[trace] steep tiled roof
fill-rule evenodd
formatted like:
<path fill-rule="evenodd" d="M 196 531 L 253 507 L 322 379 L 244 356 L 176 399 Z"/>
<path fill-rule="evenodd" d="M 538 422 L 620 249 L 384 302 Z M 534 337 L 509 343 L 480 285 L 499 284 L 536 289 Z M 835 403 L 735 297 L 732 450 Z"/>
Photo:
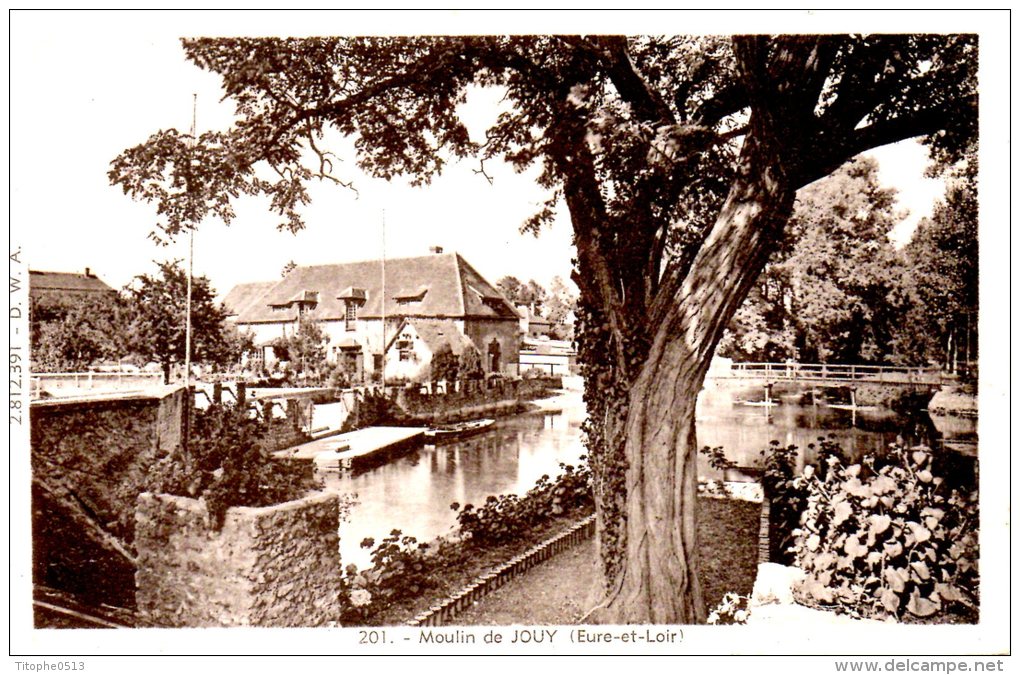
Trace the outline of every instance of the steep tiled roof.
<path fill-rule="evenodd" d="M 231 289 L 229 293 L 224 297 L 222 303 L 226 308 L 229 314 L 234 316 L 238 315 L 243 311 L 253 302 L 261 299 L 265 294 L 269 290 L 279 282 L 271 281 L 269 282 L 252 282 L 239 284 Z"/>
<path fill-rule="evenodd" d="M 504 297 L 457 253 L 442 254 L 387 260 L 385 266 L 385 315 L 445 318 L 499 318 L 516 319 L 516 312 Z M 296 307 L 274 310 L 271 306 L 283 306 L 305 291 L 318 292 L 318 303 L 306 315 L 309 319 L 340 320 L 344 318 L 346 305 L 338 296 L 365 293 L 365 304 L 357 309 L 359 318 L 378 318 L 382 316 L 383 267 L 380 260 L 349 263 L 298 267 L 239 312 L 237 323 L 250 323 L 292 321 L 296 316 Z M 416 292 L 425 289 L 420 298 L 408 301 L 407 292 Z"/>
<path fill-rule="evenodd" d="M 116 292 L 110 286 L 92 274 L 85 274 L 61 272 L 54 272 L 30 270 L 30 277 L 29 282 L 30 292 L 53 292 L 57 291 L 78 292 L 111 293 Z"/>

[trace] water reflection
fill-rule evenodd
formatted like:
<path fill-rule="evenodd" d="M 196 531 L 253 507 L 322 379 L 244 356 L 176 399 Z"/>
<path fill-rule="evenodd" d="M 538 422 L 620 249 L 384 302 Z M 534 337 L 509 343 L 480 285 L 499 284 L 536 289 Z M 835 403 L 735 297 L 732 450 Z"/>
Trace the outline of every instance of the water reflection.
<path fill-rule="evenodd" d="M 354 509 L 348 522 L 341 527 L 341 554 L 345 564 L 352 562 L 363 568 L 369 564 L 368 552 L 359 546 L 363 538 L 372 536 L 378 541 L 394 528 L 424 541 L 448 533 L 455 524 L 455 512 L 448 507 L 452 502 L 482 504 L 488 495 L 527 492 L 543 474 L 557 475 L 560 463 L 577 464 L 583 452 L 580 429 L 580 399 L 569 410 L 527 414 L 498 420 L 491 430 L 483 434 L 435 447 L 426 446 L 363 473 L 327 473 L 324 477 L 327 488 L 344 493 L 356 493 L 359 503 Z"/>
<path fill-rule="evenodd" d="M 396 528 L 423 541 L 449 533 L 455 524 L 455 512 L 448 507 L 452 502 L 482 504 L 487 496 L 528 491 L 543 474 L 557 475 L 560 462 L 576 464 L 584 452 L 580 429 L 584 411 L 579 394 L 570 394 L 557 402 L 561 410 L 534 413 L 498 420 L 489 432 L 438 447 L 424 447 L 366 471 L 326 475 L 327 488 L 358 495 L 359 504 L 341 529 L 341 553 L 345 563 L 354 562 L 361 567 L 369 565 L 368 552 L 358 546 L 363 538 L 371 536 L 378 540 Z M 866 454 L 881 455 L 893 441 L 933 444 L 937 434 L 926 414 L 905 417 L 884 409 L 852 411 L 786 402 L 767 408 L 734 404 L 729 397 L 702 397 L 697 411 L 698 446 L 723 447 L 727 457 L 743 467 L 758 468 L 762 463 L 761 451 L 772 441 L 801 448 L 800 465 L 816 460 L 808 447 L 821 437 L 833 435 L 848 456 L 857 459 Z M 699 475 L 709 478 L 722 477 L 699 456 Z M 973 461 L 962 459 L 958 468 L 954 464 L 951 472 L 973 475 Z"/>

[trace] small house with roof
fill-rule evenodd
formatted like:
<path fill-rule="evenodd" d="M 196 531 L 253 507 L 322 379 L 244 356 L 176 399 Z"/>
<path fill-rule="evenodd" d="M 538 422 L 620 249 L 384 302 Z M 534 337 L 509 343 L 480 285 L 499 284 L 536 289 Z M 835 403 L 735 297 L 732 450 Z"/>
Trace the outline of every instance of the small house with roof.
<path fill-rule="evenodd" d="M 85 268 L 84 273 L 58 272 L 29 270 L 29 293 L 30 301 L 36 309 L 67 308 L 88 298 L 114 298 L 117 292 L 94 274 L 89 268 Z"/>
<path fill-rule="evenodd" d="M 460 357 L 465 351 L 477 347 L 458 328 L 453 320 L 434 320 L 422 319 L 416 321 L 404 320 L 389 341 L 385 353 L 385 374 L 387 379 L 405 379 L 411 381 L 423 381 L 430 378 L 432 358 L 443 346 L 448 346 L 454 355 Z"/>
<path fill-rule="evenodd" d="M 273 361 L 272 343 L 295 333 L 303 321 L 316 321 L 328 339 L 327 349 L 329 361 L 342 363 L 355 379 L 377 379 L 386 363 L 385 353 L 398 342 L 394 337 L 405 331 L 413 348 L 408 352 L 407 340 L 400 340 L 406 359 L 400 366 L 400 346 L 396 348 L 393 374 L 414 371 L 409 362 L 413 354 L 423 368 L 429 363 L 440 332 L 455 351 L 470 342 L 480 353 L 486 372 L 502 372 L 517 362 L 519 317 L 511 303 L 460 255 L 436 249 L 432 255 L 394 259 L 296 267 L 279 281 L 238 285 L 223 300 L 237 328 L 251 331 L 266 363 Z"/>
<path fill-rule="evenodd" d="M 520 316 L 520 332 L 523 337 L 536 338 L 549 335 L 553 325 L 552 322 L 538 314 L 533 306 L 528 304 L 518 304 L 516 307 Z"/>

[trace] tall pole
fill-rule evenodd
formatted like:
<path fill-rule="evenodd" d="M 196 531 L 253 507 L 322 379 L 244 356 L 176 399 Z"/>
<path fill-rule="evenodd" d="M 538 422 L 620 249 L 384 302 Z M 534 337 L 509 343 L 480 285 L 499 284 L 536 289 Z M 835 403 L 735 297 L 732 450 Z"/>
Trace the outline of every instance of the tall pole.
<path fill-rule="evenodd" d="M 190 390 L 191 349 L 192 335 L 192 290 L 193 256 L 194 226 L 192 225 L 189 230 L 188 266 L 187 281 L 186 312 L 185 372 L 185 388 L 190 396 Z M 197 102 L 197 93 L 193 93 L 193 117 L 191 129 L 192 149 L 197 145 L 196 128 Z M 193 156 L 189 159 L 189 163 L 193 161 Z"/>
<path fill-rule="evenodd" d="M 380 376 L 382 385 L 385 392 L 385 363 L 386 341 L 386 270 L 385 227 L 385 209 L 382 209 L 381 216 L 382 242 L 381 275 L 381 286 L 382 288 L 381 297 L 382 337 L 380 367 Z"/>

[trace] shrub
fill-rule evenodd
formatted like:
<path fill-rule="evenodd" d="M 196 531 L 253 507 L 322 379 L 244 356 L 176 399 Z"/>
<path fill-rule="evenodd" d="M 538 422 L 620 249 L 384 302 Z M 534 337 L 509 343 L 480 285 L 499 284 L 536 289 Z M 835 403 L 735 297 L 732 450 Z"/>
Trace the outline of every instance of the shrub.
<path fill-rule="evenodd" d="M 443 381 L 452 382 L 456 380 L 458 376 L 459 367 L 459 361 L 449 344 L 444 343 L 437 349 L 433 355 L 430 367 L 430 379 L 434 382 Z"/>
<path fill-rule="evenodd" d="M 346 605 L 341 620 L 346 625 L 370 625 L 385 619 L 389 610 L 409 604 L 423 593 L 438 586 L 443 571 L 464 563 L 470 553 L 465 553 L 465 543 L 474 550 L 513 542 L 527 535 L 532 528 L 592 504 L 590 470 L 561 464 L 562 472 L 555 481 L 544 475 L 529 492 L 520 497 L 516 495 L 490 496 L 483 507 L 476 509 L 471 505 L 452 504 L 451 508 L 458 512 L 459 529 L 452 539 L 439 538 L 432 544 L 419 543 L 415 538 L 394 530 L 378 544 L 369 537 L 361 545 L 372 550 L 372 568 L 362 572 L 354 564 L 346 566 L 342 590 Z"/>
<path fill-rule="evenodd" d="M 761 453 L 764 459 L 762 486 L 764 497 L 770 501 L 769 522 L 770 526 L 769 539 L 769 559 L 784 564 L 791 564 L 793 560 L 789 549 L 793 541 L 793 532 L 799 525 L 801 514 L 806 505 L 807 491 L 803 484 L 797 481 L 796 459 L 798 451 L 796 446 L 791 445 L 783 447 L 776 441 L 772 441 L 769 448 Z"/>
<path fill-rule="evenodd" d="M 870 458 L 847 467 L 836 455 L 825 458 L 826 473 L 808 467 L 797 481 L 806 491 L 806 504 L 799 529 L 794 531 L 793 554 L 807 576 L 798 589 L 800 599 L 807 604 L 828 606 L 861 616 L 935 620 L 953 615 L 975 621 L 979 578 L 977 562 L 978 516 L 976 494 L 947 488 L 944 480 L 931 472 L 932 454 L 926 449 L 907 450 L 894 445 L 881 468 Z"/>
<path fill-rule="evenodd" d="M 204 500 L 215 528 L 221 528 L 227 509 L 232 506 L 267 506 L 299 498 L 318 486 L 304 466 L 274 460 L 264 448 L 263 443 L 267 431 L 265 423 L 232 406 L 213 405 L 204 411 L 194 411 L 186 449 L 174 453 L 158 461 L 151 474 L 149 490 Z"/>
<path fill-rule="evenodd" d="M 335 389 L 342 389 L 351 386 L 352 380 L 352 373 L 349 373 L 347 367 L 342 363 L 336 363 L 329 372 L 326 381 L 326 386 Z"/>
<path fill-rule="evenodd" d="M 435 564 L 426 556 L 430 545 L 417 542 L 416 538 L 402 534 L 400 530 L 395 529 L 377 545 L 373 538 L 367 538 L 360 543 L 363 548 L 372 548 L 372 568 L 360 573 L 354 565 L 348 565 L 345 569 L 343 592 L 347 600 L 347 606 L 341 619 L 345 623 L 362 623 L 369 617 L 384 611 L 393 604 L 412 599 L 437 585 Z"/>
<path fill-rule="evenodd" d="M 489 496 L 481 507 L 476 508 L 469 503 L 462 507 L 457 503 L 450 504 L 453 510 L 458 511 L 457 520 L 461 536 L 480 546 L 496 546 L 512 540 L 528 530 L 566 513 L 589 506 L 593 503 L 591 473 L 587 467 L 578 468 L 560 463 L 561 475 L 553 482 L 548 475 L 543 475 L 532 489 L 522 496 L 514 495 Z"/>
<path fill-rule="evenodd" d="M 749 609 L 750 597 L 728 591 L 717 606 L 710 611 L 707 621 L 708 625 L 737 625 L 746 624 L 750 613 Z"/>
<path fill-rule="evenodd" d="M 481 354 L 473 345 L 466 345 L 458 361 L 459 376 L 465 380 L 477 380 L 482 378 L 484 371 Z"/>
<path fill-rule="evenodd" d="M 404 420 L 404 413 L 396 403 L 384 394 L 378 393 L 366 392 L 362 398 L 358 400 L 352 412 L 345 420 L 341 426 L 341 433 L 372 426 L 399 424 Z"/>
<path fill-rule="evenodd" d="M 772 441 L 769 448 L 760 453 L 763 457 L 762 487 L 765 498 L 770 501 L 770 560 L 787 565 L 795 563 L 791 548 L 793 541 L 793 533 L 800 525 L 801 515 L 807 504 L 807 488 L 805 483 L 799 479 L 797 464 L 798 449 L 796 445 L 781 446 L 778 441 Z M 818 445 L 808 443 L 807 450 L 817 458 L 812 470 L 823 482 L 830 463 L 828 458 L 834 458 L 842 462 L 846 461 L 843 451 L 832 435 L 828 438 L 818 437 Z"/>

